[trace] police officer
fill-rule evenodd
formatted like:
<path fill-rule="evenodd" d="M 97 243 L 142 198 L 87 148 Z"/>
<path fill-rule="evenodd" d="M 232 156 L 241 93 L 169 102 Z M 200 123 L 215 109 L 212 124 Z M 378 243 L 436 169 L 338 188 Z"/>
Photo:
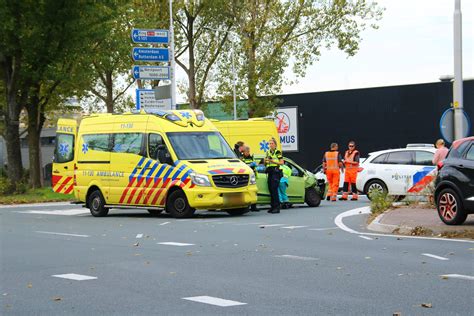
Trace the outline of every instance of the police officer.
<path fill-rule="evenodd" d="M 269 145 L 270 149 L 266 152 L 265 163 L 266 167 L 268 188 L 270 193 L 271 199 L 271 209 L 267 212 L 273 214 L 280 213 L 280 202 L 278 193 L 278 189 L 282 175 L 281 169 L 279 167 L 284 164 L 282 154 L 276 147 L 276 140 L 272 137 L 269 141 Z"/>
<path fill-rule="evenodd" d="M 250 154 L 250 150 L 249 146 L 244 145 L 243 148 L 243 154 L 241 158 L 241 160 L 249 166 L 254 172 L 257 177 L 257 173 L 256 169 L 257 165 L 254 159 L 253 155 Z M 251 207 L 251 211 L 253 212 L 257 212 L 259 211 L 256 206 L 256 204 L 252 204 Z"/>

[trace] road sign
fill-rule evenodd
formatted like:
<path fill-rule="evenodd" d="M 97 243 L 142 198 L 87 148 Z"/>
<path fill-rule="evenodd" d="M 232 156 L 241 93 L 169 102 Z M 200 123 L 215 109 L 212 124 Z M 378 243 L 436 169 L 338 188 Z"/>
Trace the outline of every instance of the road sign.
<path fill-rule="evenodd" d="M 164 62 L 168 62 L 169 60 L 169 53 L 168 49 L 160 48 L 144 48 L 134 47 L 132 51 L 132 56 L 135 61 L 141 61 Z"/>
<path fill-rule="evenodd" d="M 171 99 L 171 85 L 167 85 L 163 86 L 155 87 L 153 90 L 155 94 L 155 99 L 159 100 L 160 99 Z"/>
<path fill-rule="evenodd" d="M 160 80 L 166 80 L 170 79 L 170 67 L 154 66 L 134 66 L 132 69 L 133 78 L 137 79 Z"/>
<path fill-rule="evenodd" d="M 171 99 L 166 99 L 156 100 L 155 95 L 155 91 L 151 89 L 136 89 L 136 109 L 138 110 L 142 109 L 155 110 L 171 110 Z"/>
<path fill-rule="evenodd" d="M 169 34 L 168 30 L 150 29 L 133 29 L 131 35 L 132 41 L 136 43 L 162 43 L 167 44 L 169 40 Z"/>
<path fill-rule="evenodd" d="M 444 112 L 440 120 L 440 131 L 443 139 L 449 143 L 452 143 L 454 140 L 454 108 L 450 108 Z M 466 112 L 462 110 L 463 114 L 463 132 L 462 130 L 463 137 L 468 137 L 470 130 L 470 119 Z"/>

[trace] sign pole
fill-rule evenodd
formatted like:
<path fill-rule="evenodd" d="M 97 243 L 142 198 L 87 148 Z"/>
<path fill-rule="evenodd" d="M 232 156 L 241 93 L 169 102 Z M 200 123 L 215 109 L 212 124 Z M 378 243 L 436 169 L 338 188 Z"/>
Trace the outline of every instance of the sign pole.
<path fill-rule="evenodd" d="M 462 67 L 462 18 L 460 0 L 455 0 L 454 21 L 454 81 L 453 86 L 454 128 L 454 140 L 459 139 L 464 137 L 463 132 L 463 90 Z"/>
<path fill-rule="evenodd" d="M 174 48 L 174 34 L 173 19 L 172 0 L 169 0 L 170 22 L 170 43 L 169 48 L 170 62 L 171 70 L 170 68 L 171 86 L 171 109 L 174 110 L 176 109 L 176 82 L 175 78 L 176 76 L 176 72 Z"/>

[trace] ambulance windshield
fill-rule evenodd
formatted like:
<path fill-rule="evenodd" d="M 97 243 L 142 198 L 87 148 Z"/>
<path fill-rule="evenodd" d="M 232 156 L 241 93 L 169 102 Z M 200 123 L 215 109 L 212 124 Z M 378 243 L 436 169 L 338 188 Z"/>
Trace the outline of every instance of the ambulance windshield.
<path fill-rule="evenodd" d="M 167 135 L 176 154 L 179 160 L 213 159 L 227 159 L 236 158 L 235 154 L 231 149 L 219 132 L 169 132 Z"/>

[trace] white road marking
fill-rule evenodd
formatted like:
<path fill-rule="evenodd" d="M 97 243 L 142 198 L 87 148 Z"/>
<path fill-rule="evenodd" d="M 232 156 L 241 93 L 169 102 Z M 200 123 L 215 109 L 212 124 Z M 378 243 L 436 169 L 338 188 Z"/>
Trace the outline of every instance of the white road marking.
<path fill-rule="evenodd" d="M 51 276 L 54 277 L 67 279 L 80 281 L 89 280 L 93 280 L 98 278 L 96 277 L 90 276 L 77 274 L 71 273 L 68 274 L 54 275 Z"/>
<path fill-rule="evenodd" d="M 422 253 L 423 256 L 425 256 L 433 258 L 440 260 L 444 260 L 445 261 L 450 259 L 448 258 L 439 256 L 427 253 Z"/>
<path fill-rule="evenodd" d="M 295 229 L 307 227 L 309 226 L 286 226 L 288 227 L 283 227 L 281 228 L 288 229 Z"/>
<path fill-rule="evenodd" d="M 136 237 L 138 239 L 142 238 L 143 236 L 143 234 L 137 234 Z"/>
<path fill-rule="evenodd" d="M 291 255 L 277 255 L 274 257 L 283 258 L 287 258 L 292 259 L 303 260 L 310 261 L 319 260 L 319 258 L 307 257 Z"/>
<path fill-rule="evenodd" d="M 81 237 L 90 237 L 90 235 L 73 234 L 65 233 L 52 232 L 42 231 L 36 231 L 34 232 L 44 234 L 59 235 L 64 236 Z"/>
<path fill-rule="evenodd" d="M 454 278 L 469 280 L 474 281 L 474 276 L 463 275 L 457 274 L 447 274 L 445 275 L 441 275 L 441 277 Z"/>
<path fill-rule="evenodd" d="M 414 236 L 396 235 L 376 233 L 369 233 L 359 232 L 352 229 L 346 226 L 343 222 L 343 218 L 358 215 L 367 214 L 371 213 L 369 205 L 364 207 L 354 209 L 338 214 L 334 220 L 335 224 L 341 229 L 349 233 L 353 234 L 369 236 L 377 236 L 397 238 L 410 239 L 438 240 L 443 241 L 447 241 L 469 243 L 474 243 L 474 241 L 469 240 L 444 238 L 432 237 Z"/>
<path fill-rule="evenodd" d="M 285 224 L 263 224 L 259 226 L 264 227 L 275 227 L 287 225 Z"/>
<path fill-rule="evenodd" d="M 69 202 L 49 202 L 47 203 L 36 203 L 24 204 L 4 205 L 0 206 L 0 208 L 11 208 L 13 207 L 17 208 L 30 207 L 38 207 L 57 206 L 69 206 L 73 205 Z"/>
<path fill-rule="evenodd" d="M 328 228 L 312 228 L 307 230 L 314 231 L 318 231 L 333 230 L 338 229 L 338 227 L 332 227 Z"/>
<path fill-rule="evenodd" d="M 64 215 L 69 216 L 82 214 L 89 213 L 90 211 L 86 209 L 82 208 L 80 209 L 60 210 L 34 210 L 22 211 L 18 211 L 18 213 L 36 214 L 53 215 Z"/>
<path fill-rule="evenodd" d="M 226 307 L 242 305 L 246 305 L 248 303 L 243 303 L 241 302 L 223 299 L 215 297 L 207 296 L 198 296 L 194 297 L 190 297 L 184 298 L 181 299 L 192 301 L 208 304 L 222 307 Z"/>
<path fill-rule="evenodd" d="M 359 237 L 367 240 L 372 240 L 374 239 L 366 236 L 360 235 L 359 236 Z"/>
<path fill-rule="evenodd" d="M 234 224 L 236 226 L 253 225 L 261 225 L 264 223 L 258 222 L 252 222 L 248 223 L 244 223 Z"/>
<path fill-rule="evenodd" d="M 165 222 L 158 225 L 160 225 L 161 226 L 169 224 L 171 222 Z"/>
<path fill-rule="evenodd" d="M 194 244 L 187 243 L 173 242 L 158 242 L 160 243 L 156 243 L 159 244 L 163 245 L 178 246 L 193 246 Z"/>

